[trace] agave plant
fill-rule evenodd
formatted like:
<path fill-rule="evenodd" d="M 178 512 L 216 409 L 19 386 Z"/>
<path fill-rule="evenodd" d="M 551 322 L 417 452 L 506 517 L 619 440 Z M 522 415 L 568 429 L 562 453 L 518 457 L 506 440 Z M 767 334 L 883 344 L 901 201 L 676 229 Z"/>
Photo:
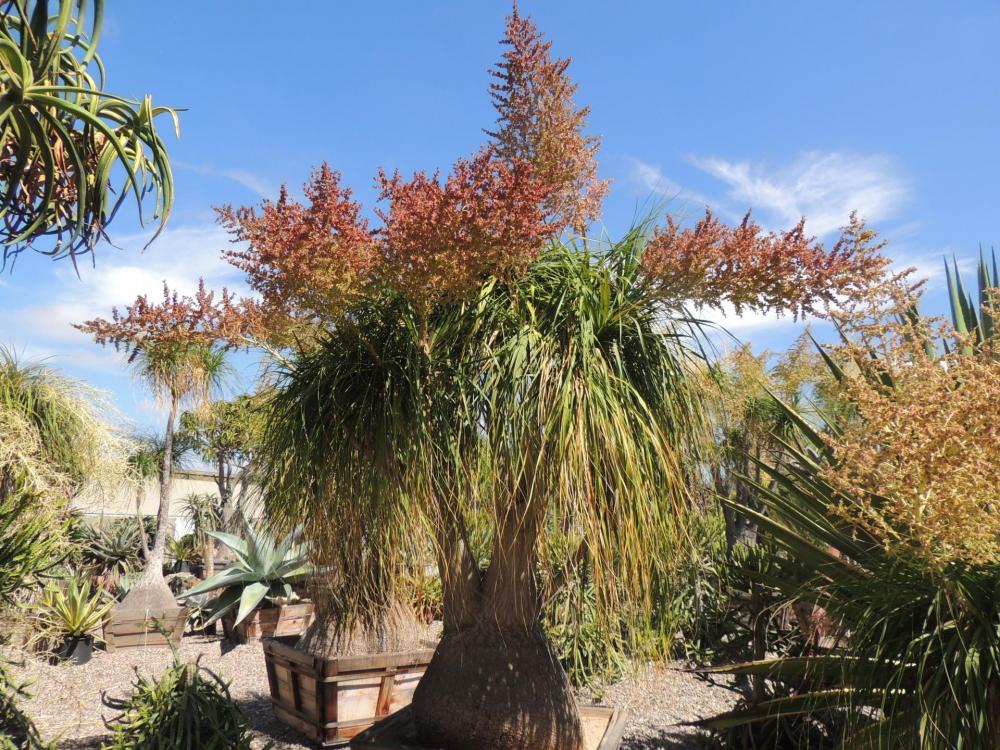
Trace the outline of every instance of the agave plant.
<path fill-rule="evenodd" d="M 54 585 L 48 586 L 43 592 L 42 597 L 33 614 L 36 626 L 35 642 L 57 643 L 66 639 L 76 639 L 91 636 L 100 639 L 97 635 L 115 601 L 101 589 L 93 589 L 89 580 L 69 579 L 64 588 Z"/>
<path fill-rule="evenodd" d="M 43 237 L 54 240 L 49 248 L 35 248 L 54 257 L 72 256 L 91 251 L 129 195 L 135 198 L 142 221 L 146 196 L 153 194 L 153 215 L 162 230 L 173 203 L 173 179 L 165 147 L 153 123 L 159 115 L 169 115 L 178 127 L 175 109 L 154 106 L 147 95 L 140 102 L 105 92 L 104 67 L 96 52 L 102 24 L 103 3 L 84 0 L 11 0 L 0 10 L 0 86 L 6 92 L 0 114 L 0 210 L 3 220 L 0 235 L 5 261 Z"/>
<path fill-rule="evenodd" d="M 291 533 L 278 542 L 260 528 L 256 528 L 240 514 L 243 538 L 227 533 L 214 531 L 208 533 L 232 549 L 237 558 L 232 566 L 186 592 L 181 598 L 185 600 L 202 594 L 221 589 L 221 593 L 211 606 L 211 615 L 204 624 L 211 624 L 233 609 L 237 609 L 234 624 L 239 624 L 264 602 L 273 603 L 279 598 L 294 599 L 291 582 L 312 572 L 312 566 L 307 557 L 307 547 L 299 541 L 300 533 Z"/>
<path fill-rule="evenodd" d="M 101 574 L 113 577 L 119 577 L 134 571 L 140 562 L 140 543 L 138 523 L 130 518 L 113 524 L 107 528 L 96 528 L 85 523 L 79 524 L 74 531 L 74 540 L 80 547 L 82 560 L 99 568 Z"/>

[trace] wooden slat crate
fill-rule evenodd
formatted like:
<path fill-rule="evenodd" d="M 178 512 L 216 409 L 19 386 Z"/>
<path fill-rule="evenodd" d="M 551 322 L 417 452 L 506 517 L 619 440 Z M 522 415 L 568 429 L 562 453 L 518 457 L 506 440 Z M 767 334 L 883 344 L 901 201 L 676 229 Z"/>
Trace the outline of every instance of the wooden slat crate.
<path fill-rule="evenodd" d="M 222 618 L 224 630 L 227 638 L 233 642 L 242 643 L 259 640 L 263 638 L 277 638 L 302 635 L 313 620 L 314 606 L 311 602 L 298 604 L 258 609 L 238 625 L 234 625 L 235 614 L 231 613 Z"/>
<path fill-rule="evenodd" d="M 433 655 L 433 649 L 396 653 L 326 659 L 309 655 L 277 640 L 264 640 L 264 650 L 273 710 L 277 718 L 325 747 L 344 745 L 379 719 L 409 705 L 416 687 Z"/>
<path fill-rule="evenodd" d="M 413 726 L 411 711 L 408 707 L 380 721 L 350 742 L 351 750 L 425 750 L 415 742 L 416 732 Z M 580 706 L 579 711 L 584 733 L 584 750 L 619 750 L 624 733 L 627 715 L 622 710 L 602 706 Z"/>
<path fill-rule="evenodd" d="M 113 611 L 112 618 L 104 626 L 104 638 L 108 651 L 126 648 L 152 646 L 167 646 L 171 643 L 179 644 L 182 636 L 188 613 L 186 608 L 179 607 L 152 612 L 148 611 Z M 155 623 L 167 631 L 166 636 L 157 629 Z"/>

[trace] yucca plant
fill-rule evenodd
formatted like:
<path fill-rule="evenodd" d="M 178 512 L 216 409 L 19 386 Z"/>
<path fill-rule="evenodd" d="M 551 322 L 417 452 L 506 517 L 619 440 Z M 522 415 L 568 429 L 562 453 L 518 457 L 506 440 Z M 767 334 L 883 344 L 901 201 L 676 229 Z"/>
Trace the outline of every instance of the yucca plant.
<path fill-rule="evenodd" d="M 153 106 L 149 96 L 137 101 L 105 91 L 105 69 L 97 53 L 105 3 L 85 0 L 10 0 L 0 12 L 0 85 L 6 93 L 0 115 L 0 238 L 6 261 L 28 246 L 55 257 L 75 256 L 92 250 L 126 199 L 134 197 L 142 220 L 147 196 L 153 195 L 153 215 L 162 230 L 173 203 L 173 179 L 165 147 L 154 125 L 157 117 L 167 114 L 178 128 L 177 113 L 171 108 Z"/>
<path fill-rule="evenodd" d="M 951 266 L 945 260 L 946 280 L 949 297 L 952 324 L 956 332 L 961 335 L 970 335 L 973 341 L 980 343 L 993 340 L 997 332 L 997 307 L 1000 302 L 997 289 L 999 281 L 996 253 L 992 251 L 990 261 L 981 253 L 977 268 L 977 291 L 975 295 L 964 287 L 957 261 L 953 258 Z"/>
<path fill-rule="evenodd" d="M 776 696 L 703 722 L 720 730 L 761 722 L 795 722 L 816 715 L 831 719 L 839 734 L 822 741 L 830 747 L 946 749 L 950 748 L 1000 748 L 1000 565 L 956 562 L 932 569 L 917 556 L 901 556 L 886 540 L 853 522 L 843 509 L 855 502 L 830 480 L 835 460 L 828 438 L 785 404 L 780 406 L 797 427 L 797 435 L 785 442 L 785 452 L 775 465 L 763 467 L 771 483 L 755 485 L 765 512 L 745 509 L 777 552 L 767 576 L 761 582 L 780 591 L 788 599 L 823 608 L 841 636 L 832 651 L 769 659 L 704 671 L 763 676 L 786 685 Z M 799 735 L 804 746 L 815 747 L 818 740 Z M 836 424 L 826 428 L 837 435 Z"/>
<path fill-rule="evenodd" d="M 179 537 L 172 537 L 167 539 L 166 546 L 166 554 L 174 561 L 175 567 L 177 572 L 184 572 L 186 568 L 189 569 L 191 564 L 196 560 L 201 552 L 197 540 L 193 534 L 186 534 Z"/>
<path fill-rule="evenodd" d="M 313 572 L 307 548 L 301 541 L 298 533 L 291 533 L 277 541 L 263 529 L 255 527 L 241 513 L 239 517 L 243 538 L 228 533 L 212 531 L 207 533 L 227 545 L 236 555 L 236 560 L 232 566 L 184 593 L 181 598 L 185 599 L 222 589 L 211 608 L 211 615 L 205 624 L 210 624 L 235 609 L 234 626 L 243 621 L 265 602 L 271 604 L 277 599 L 292 601 L 296 598 L 291 583 Z"/>
<path fill-rule="evenodd" d="M 190 518 L 193 526 L 192 535 L 193 543 L 198 546 L 202 560 L 203 570 L 202 575 L 206 578 L 211 578 L 215 573 L 214 559 L 215 555 L 215 540 L 209 536 L 208 531 L 221 529 L 223 524 L 223 505 L 221 499 L 210 493 L 190 493 L 180 500 L 182 512 Z M 188 412 L 184 416 L 192 414 Z"/>
<path fill-rule="evenodd" d="M 102 750 L 147 750 L 151 748 L 178 750 L 251 750 L 251 737 L 245 717 L 229 693 L 228 684 L 213 672 L 203 667 L 198 662 L 182 663 L 175 652 L 174 663 L 155 680 L 137 674 L 132 693 L 123 699 L 105 698 L 106 705 L 122 713 L 108 724 L 113 733 L 110 743 L 102 745 Z M 273 747 L 273 743 L 268 743 L 265 748 Z"/>

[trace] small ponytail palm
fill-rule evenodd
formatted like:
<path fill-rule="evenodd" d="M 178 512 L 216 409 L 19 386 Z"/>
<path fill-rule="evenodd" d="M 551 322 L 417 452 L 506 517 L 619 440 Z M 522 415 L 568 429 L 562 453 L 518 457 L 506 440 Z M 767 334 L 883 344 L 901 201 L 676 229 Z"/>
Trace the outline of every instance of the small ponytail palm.
<path fill-rule="evenodd" d="M 162 231 L 174 200 L 173 177 L 164 144 L 155 128 L 154 119 L 167 113 L 179 127 L 175 109 L 153 106 L 149 95 L 137 102 L 104 91 L 105 69 L 97 53 L 104 4 L 102 0 L 9 0 L 0 11 L 0 167 L 0 242 L 4 247 L 5 262 L 29 246 L 52 257 L 73 257 L 91 251 L 128 196 L 134 197 L 142 221 L 147 196 L 153 195 L 153 215 Z M 47 247 L 34 246 L 43 237 L 53 240 Z"/>

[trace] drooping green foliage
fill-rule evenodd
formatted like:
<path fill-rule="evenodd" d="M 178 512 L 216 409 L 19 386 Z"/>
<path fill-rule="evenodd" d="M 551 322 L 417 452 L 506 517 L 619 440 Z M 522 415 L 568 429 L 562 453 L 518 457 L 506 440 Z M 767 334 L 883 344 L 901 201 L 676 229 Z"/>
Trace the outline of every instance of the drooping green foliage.
<path fill-rule="evenodd" d="M 265 601 L 272 602 L 278 597 L 291 598 L 293 593 L 291 583 L 312 571 L 307 548 L 300 540 L 300 533 L 294 531 L 277 541 L 262 529 L 256 528 L 241 515 L 240 517 L 242 537 L 216 531 L 206 532 L 212 537 L 222 542 L 232 549 L 238 559 L 230 567 L 186 592 L 181 599 L 223 589 L 212 605 L 212 614 L 206 624 L 214 622 L 233 609 L 237 609 L 234 624 L 239 624 Z"/>
<path fill-rule="evenodd" d="M 108 725 L 114 732 L 110 744 L 102 745 L 102 750 L 147 750 L 151 748 L 170 748 L 174 750 L 251 750 L 251 737 L 245 717 L 230 695 L 228 685 L 217 675 L 196 662 L 184 663 L 175 656 L 174 664 L 155 681 L 138 674 L 131 694 L 123 699 L 104 698 L 107 705 L 123 712 Z"/>
<path fill-rule="evenodd" d="M 350 571 L 341 603 L 354 613 L 364 612 L 398 582 L 411 559 L 417 519 L 433 531 L 444 577 L 456 574 L 452 543 L 474 552 L 484 576 L 508 554 L 497 549 L 498 530 L 529 507 L 536 515 L 537 531 L 568 530 L 576 545 L 565 558 L 573 562 L 582 543 L 594 564 L 592 577 L 597 609 L 605 618 L 624 597 L 645 608 L 665 538 L 679 539 L 687 501 L 682 452 L 695 451 L 703 429 L 702 414 L 689 374 L 698 356 L 695 330 L 679 307 L 668 307 L 644 281 L 641 269 L 644 235 L 641 227 L 619 242 L 597 249 L 555 245 L 516 284 L 486 283 L 474 302 L 439 305 L 425 318 L 401 298 L 385 298 L 352 308 L 348 322 L 320 336 L 317 346 L 300 352 L 267 405 L 267 429 L 255 473 L 271 521 L 291 526 L 305 517 L 336 570 Z M 533 538 L 528 558 L 551 567 L 542 543 Z M 476 527 L 489 528 L 484 550 L 473 550 Z M 349 544 L 350 539 L 372 540 L 370 544 Z"/>
<path fill-rule="evenodd" d="M 176 110 L 153 105 L 149 95 L 139 101 L 112 94 L 105 89 L 105 70 L 97 51 L 104 11 L 104 0 L 10 0 L 0 12 L 0 85 L 5 93 L 0 114 L 0 237 L 5 263 L 27 247 L 55 257 L 73 257 L 92 251 L 127 198 L 134 197 L 141 221 L 150 200 L 160 231 L 165 225 L 174 200 L 173 178 L 164 143 L 154 127 L 157 116 L 168 115 L 178 129 Z"/>

